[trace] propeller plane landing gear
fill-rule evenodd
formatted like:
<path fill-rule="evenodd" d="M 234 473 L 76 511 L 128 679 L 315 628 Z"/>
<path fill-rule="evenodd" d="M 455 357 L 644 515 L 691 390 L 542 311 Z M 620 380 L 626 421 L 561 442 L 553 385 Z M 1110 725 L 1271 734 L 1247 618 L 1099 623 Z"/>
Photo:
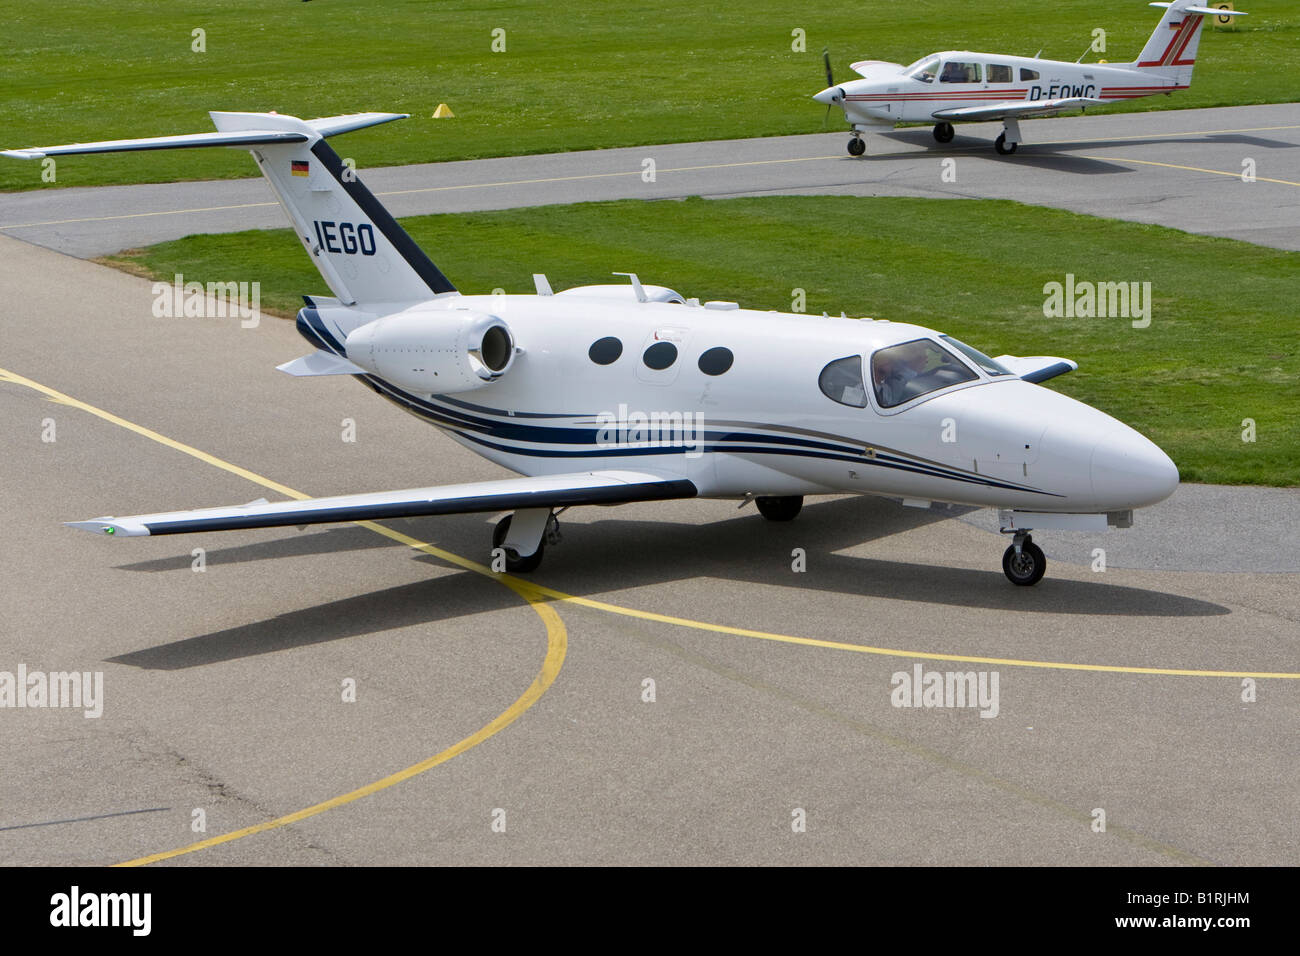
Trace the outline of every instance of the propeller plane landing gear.
<path fill-rule="evenodd" d="M 864 155 L 866 148 L 865 142 L 859 133 L 855 133 L 853 137 L 847 144 L 847 150 L 850 155 L 857 157 Z"/>
<path fill-rule="evenodd" d="M 934 137 L 937 142 L 945 144 L 951 142 L 956 134 L 953 125 L 948 122 L 941 122 L 935 125 L 933 132 Z"/>
<path fill-rule="evenodd" d="M 995 149 L 999 155 L 1009 155 L 1015 152 L 1021 139 L 1021 134 L 1018 119 L 1008 118 L 1003 121 L 1003 132 L 999 134 L 995 142 Z"/>
<path fill-rule="evenodd" d="M 1026 531 L 1018 531 L 1003 556 L 1003 571 L 1012 583 L 1021 586 L 1033 586 L 1043 577 L 1046 565 L 1045 556 L 1041 549 L 1033 543 L 1030 534 Z"/>

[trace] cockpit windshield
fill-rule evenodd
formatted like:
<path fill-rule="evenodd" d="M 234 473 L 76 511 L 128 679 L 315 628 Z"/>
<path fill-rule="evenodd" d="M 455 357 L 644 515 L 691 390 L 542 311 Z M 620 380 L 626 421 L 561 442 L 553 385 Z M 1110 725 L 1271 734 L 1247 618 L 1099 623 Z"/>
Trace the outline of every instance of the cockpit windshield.
<path fill-rule="evenodd" d="M 881 408 L 890 408 L 901 405 L 927 393 L 965 382 L 977 380 L 978 376 L 954 355 L 932 340 L 920 339 L 881 349 L 874 354 L 871 362 L 872 380 L 877 401 Z"/>
<path fill-rule="evenodd" d="M 1008 375 L 1014 374 L 998 362 L 973 347 L 966 344 L 949 335 L 941 335 L 940 338 L 964 354 L 989 375 L 993 376 Z"/>
<path fill-rule="evenodd" d="M 941 60 L 937 57 L 925 57 L 904 69 L 904 74 L 927 83 L 933 82 L 938 72 Z"/>

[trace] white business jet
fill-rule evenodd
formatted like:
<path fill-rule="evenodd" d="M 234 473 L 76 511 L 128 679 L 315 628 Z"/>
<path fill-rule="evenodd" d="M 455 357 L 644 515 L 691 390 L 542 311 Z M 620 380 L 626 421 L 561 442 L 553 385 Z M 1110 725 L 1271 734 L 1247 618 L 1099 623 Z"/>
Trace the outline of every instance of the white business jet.
<path fill-rule="evenodd" d="M 909 66 L 867 59 L 850 65 L 863 79 L 835 85 L 828 55 L 824 53 L 827 87 L 812 98 L 828 106 L 839 104 L 853 129 L 847 152 L 860 157 L 867 149 L 861 134 L 872 129 L 892 129 L 896 123 L 935 123 L 933 134 L 938 143 L 949 143 L 954 137 L 953 122 L 1003 121 L 1003 130 L 994 144 L 998 154 L 1013 154 L 1022 140 L 1019 121 L 1189 88 L 1205 16 L 1244 16 L 1240 11 L 1221 10 L 1197 4 L 1195 0 L 1150 3 L 1166 10 L 1136 62 L 1111 64 L 1085 64 L 997 54 L 951 51 L 929 54 Z"/>
<path fill-rule="evenodd" d="M 529 572 L 559 537 L 555 511 L 570 507 L 698 497 L 753 500 L 766 519 L 794 519 L 806 495 L 873 494 L 919 507 L 944 502 L 1000 508 L 1003 531 L 1012 536 L 1002 566 L 1013 583 L 1030 586 L 1042 577 L 1046 561 L 1028 533 L 1035 528 L 1098 530 L 1131 524 L 1132 510 L 1164 500 L 1178 485 L 1178 470 L 1160 448 L 1118 420 L 1035 383 L 1078 367 L 1064 358 L 989 356 L 943 333 L 909 324 L 746 310 L 730 302 L 703 302 L 629 276 L 626 284 L 585 286 L 554 293 L 542 275 L 533 295 L 463 295 L 327 145 L 326 137 L 406 117 L 371 113 L 303 121 L 287 115 L 213 112 L 214 133 L 23 149 L 3 154 L 23 158 L 131 150 L 216 146 L 248 148 L 334 297 L 307 296 L 296 327 L 316 350 L 279 368 L 296 376 L 350 375 L 473 451 L 525 477 L 446 486 L 78 521 L 70 526 L 117 537 L 508 510 L 495 529 L 492 546 L 509 571 Z"/>

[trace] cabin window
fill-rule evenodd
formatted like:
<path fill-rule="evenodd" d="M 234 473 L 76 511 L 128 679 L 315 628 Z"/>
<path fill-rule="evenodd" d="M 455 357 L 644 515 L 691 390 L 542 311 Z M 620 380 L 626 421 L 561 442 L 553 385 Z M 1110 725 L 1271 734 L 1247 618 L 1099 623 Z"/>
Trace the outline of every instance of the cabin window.
<path fill-rule="evenodd" d="M 1037 81 L 1040 77 L 1039 72 L 1031 69 L 1021 68 L 1019 72 L 1021 82 L 1028 81 Z"/>
<path fill-rule="evenodd" d="M 948 335 L 940 335 L 941 339 L 965 355 L 988 374 L 992 376 L 1009 375 L 1014 374 L 996 361 L 980 351 Z"/>
<path fill-rule="evenodd" d="M 979 83 L 981 75 L 980 65 L 976 63 L 951 61 L 944 65 L 940 78 L 941 83 Z"/>
<path fill-rule="evenodd" d="M 989 83 L 1010 83 L 1013 79 L 1013 72 L 1011 66 L 996 64 L 989 64 L 987 67 Z"/>
<path fill-rule="evenodd" d="M 878 350 L 871 359 L 872 379 L 877 401 L 881 408 L 891 408 L 905 403 L 930 392 L 968 381 L 978 380 L 978 376 L 949 352 L 931 340 L 920 339 Z"/>
<path fill-rule="evenodd" d="M 937 58 L 928 58 L 914 64 L 905 71 L 908 76 L 926 83 L 932 83 L 938 72 L 941 61 Z"/>
<path fill-rule="evenodd" d="M 860 356 L 854 355 L 834 361 L 825 366 L 819 376 L 818 385 L 822 392 L 834 401 L 846 405 L 859 408 L 866 407 L 866 392 L 862 372 L 862 361 Z"/>
<path fill-rule="evenodd" d="M 698 359 L 698 366 L 701 372 L 707 375 L 714 376 L 722 375 L 731 368 L 734 360 L 734 354 L 726 347 L 715 347 L 704 352 Z"/>
<path fill-rule="evenodd" d="M 647 368 L 658 371 L 666 369 L 673 365 L 677 358 L 678 354 L 677 348 L 673 343 L 661 341 L 654 344 L 647 348 L 643 354 L 643 361 Z"/>
<path fill-rule="evenodd" d="M 610 365 L 621 357 L 623 346 L 620 340 L 614 337 L 604 337 L 593 343 L 589 349 L 589 357 L 592 362 L 599 365 Z"/>

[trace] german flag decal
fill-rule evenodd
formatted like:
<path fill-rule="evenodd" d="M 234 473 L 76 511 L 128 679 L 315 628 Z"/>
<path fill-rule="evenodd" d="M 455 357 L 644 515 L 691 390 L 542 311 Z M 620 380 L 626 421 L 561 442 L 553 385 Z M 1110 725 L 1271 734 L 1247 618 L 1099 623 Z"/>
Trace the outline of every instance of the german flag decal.
<path fill-rule="evenodd" d="M 301 176 L 306 177 L 310 175 L 309 166 L 309 161 L 295 161 L 291 161 L 291 170 L 293 176 Z"/>

